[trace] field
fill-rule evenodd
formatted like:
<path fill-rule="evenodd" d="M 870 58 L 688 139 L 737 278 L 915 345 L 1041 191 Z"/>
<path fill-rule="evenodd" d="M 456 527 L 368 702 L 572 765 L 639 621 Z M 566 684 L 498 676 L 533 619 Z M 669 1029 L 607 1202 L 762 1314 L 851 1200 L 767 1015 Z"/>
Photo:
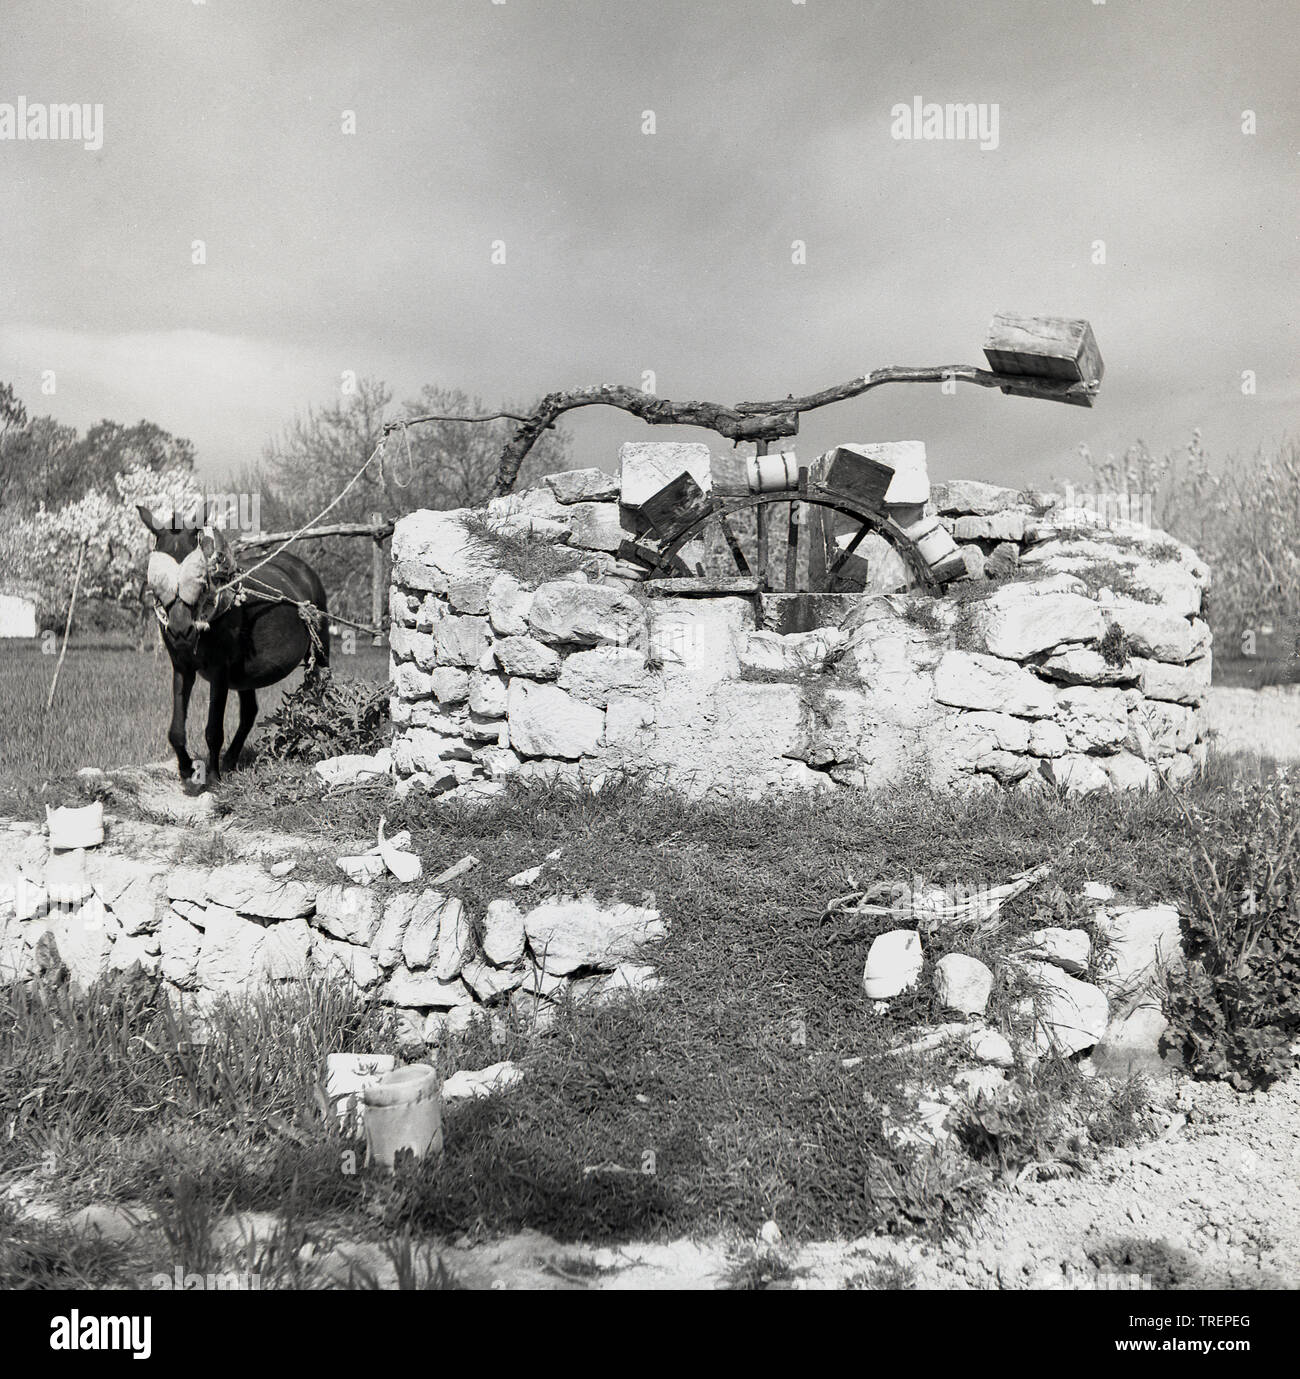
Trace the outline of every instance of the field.
<path fill-rule="evenodd" d="M 505 891 L 507 877 L 546 858 L 544 889 L 655 904 L 671 922 L 654 955 L 664 986 L 614 1010 L 563 1003 L 548 1037 L 536 1038 L 514 1018 L 444 1042 L 432 1056 L 443 1076 L 510 1058 L 525 1076 L 510 1092 L 449 1109 L 447 1151 L 439 1164 L 409 1164 L 386 1182 L 350 1167 L 356 1150 L 319 1111 L 324 1053 L 400 1050 L 385 1008 L 322 986 L 262 993 L 221 1006 L 200 1034 L 164 1002 L 155 978 L 113 978 L 83 997 L 44 982 L 0 988 L 0 1183 L 0 1287 L 145 1287 L 161 1273 L 256 1274 L 263 1288 L 496 1286 L 492 1250 L 543 1249 L 542 1261 L 511 1266 L 533 1286 L 597 1287 L 629 1250 L 708 1251 L 715 1282 L 734 1287 L 789 1286 L 817 1241 L 924 1240 L 952 1267 L 1005 1185 L 1046 1167 L 1085 1191 L 1116 1148 L 1146 1142 L 1172 1119 L 1168 1091 L 1137 1076 L 1098 1079 L 1055 1057 L 1015 1070 L 995 1107 L 971 1110 L 953 1144 L 937 1147 L 896 1133 L 917 1128 L 917 1091 L 954 1077 L 952 1053 L 896 1053 L 918 1031 L 944 1019 L 928 979 L 881 1011 L 865 1000 L 860 975 L 871 940 L 894 920 L 847 921 L 826 914 L 829 898 L 877 881 L 925 882 L 970 890 L 1047 861 L 1050 877 L 1006 907 L 1004 928 L 986 938 L 942 933 L 927 941 L 927 968 L 950 950 L 976 954 L 999 975 L 988 1023 L 1007 1030 L 1029 992 L 1008 957 L 1030 929 L 1091 925 L 1083 883 L 1102 879 L 1135 902 L 1171 901 L 1195 915 L 1211 870 L 1228 880 L 1258 845 L 1251 806 L 1233 801 L 1273 775 L 1273 761 L 1237 741 L 1247 755 L 1212 757 L 1208 776 L 1179 794 L 938 797 L 922 790 L 713 805 L 619 781 L 595 796 L 552 787 L 516 788 L 477 808 L 324 791 L 305 763 L 256 760 L 224 783 L 216 828 L 193 830 L 195 860 L 234 860 L 230 827 L 315 838 L 319 854 L 303 864 L 332 876 L 339 840 L 373 834 L 377 806 L 410 834 L 429 876 L 470 852 L 481 861 L 456 887 L 472 914 Z M 6 731 L 0 751 L 0 814 L 33 819 L 71 794 L 77 767 L 140 764 L 167 758 L 170 665 L 162 655 L 91 642 L 70 648 L 51 720 L 41 720 L 53 659 L 26 645 L 0 659 Z M 847 1260 L 849 1287 L 912 1287 L 911 1265 Z M 371 648 L 336 661 L 340 677 L 382 681 L 387 655 Z M 1286 828 L 1264 848 L 1282 870 L 1297 865 Z M 779 1222 L 788 1252 L 754 1249 L 763 1222 Z M 191 714 L 191 750 L 200 749 L 206 694 L 197 688 Z M 1120 1232 L 1097 1244 L 1100 1260 L 1124 1254 Z M 1290 714 L 1294 694 L 1255 695 Z M 1282 741 L 1266 726 L 1254 745 Z M 270 713 L 284 690 L 263 696 Z"/>
<path fill-rule="evenodd" d="M 0 814 L 25 818 L 50 792 L 45 788 L 70 777 L 81 767 L 113 768 L 174 759 L 166 737 L 171 713 L 171 665 L 160 640 L 154 639 L 143 653 L 125 641 L 72 638 L 49 716 L 43 711 L 58 655 L 44 654 L 36 641 L 0 641 Z M 343 656 L 335 645 L 332 670 L 340 678 L 360 678 L 381 682 L 387 675 L 387 649 L 359 643 L 355 654 Z M 188 721 L 190 750 L 197 760 L 204 756 L 203 733 L 207 715 L 208 687 L 200 678 L 194 688 Z M 259 694 L 259 723 L 275 709 L 286 691 L 301 683 L 301 671 Z M 238 719 L 238 698 L 232 694 L 226 708 L 226 740 L 232 735 Z M 256 727 L 248 745 L 255 754 L 259 734 Z"/>
<path fill-rule="evenodd" d="M 885 1050 L 939 1015 L 927 982 L 873 1017 L 860 987 L 864 953 L 883 922 L 829 922 L 822 916 L 829 898 L 869 879 L 925 873 L 939 884 L 1000 879 L 1044 859 L 1058 858 L 1049 884 L 1016 902 L 1006 931 L 981 952 L 994 965 L 1028 926 L 1078 920 L 1070 896 L 1099 875 L 1144 900 L 1187 894 L 1183 817 L 1167 796 L 1040 802 L 1001 796 L 972 801 L 902 795 L 819 802 L 697 805 L 628 784 L 594 798 L 555 790 L 520 791 L 475 811 L 388 803 L 395 826 L 409 827 L 429 873 L 469 851 L 482 859 L 462 894 L 477 911 L 514 871 L 561 847 L 545 878 L 547 888 L 651 900 L 671 918 L 669 937 L 654 954 L 666 985 L 618 1012 L 565 1007 L 550 1038 L 533 1040 L 512 1028 L 495 1044 L 482 1029 L 439 1050 L 443 1072 L 513 1058 L 527 1073 L 510 1095 L 459 1108 L 440 1169 L 417 1165 L 387 1185 L 339 1169 L 347 1145 L 321 1130 L 314 1089 L 325 1050 L 394 1048 L 381 1014 L 317 991 L 230 1008 L 198 1061 L 173 1053 L 188 1036 L 163 1013 L 147 982 L 79 1005 L 64 992 L 9 992 L 13 1018 L 0 1022 L 0 1113 L 18 1129 L 0 1148 L 0 1175 L 45 1160 L 57 1175 L 35 1185 L 66 1208 L 130 1204 L 164 1224 L 132 1248 L 70 1265 L 74 1277 L 117 1282 L 162 1268 L 211 1269 L 218 1223 L 233 1212 L 266 1212 L 283 1240 L 356 1242 L 449 1241 L 533 1228 L 571 1245 L 718 1235 L 737 1243 L 773 1217 L 792 1241 L 901 1232 L 941 1239 L 971 1220 L 998 1171 L 997 1155 L 954 1156 L 892 1142 L 885 1123 L 908 1119 L 908 1082 L 943 1076 L 946 1055 L 889 1058 Z M 231 823 L 338 838 L 370 827 L 374 805 L 356 798 L 320 799 L 300 772 L 300 800 L 289 799 L 289 771 L 276 767 L 284 803 L 266 804 L 258 767 L 230 791 Z M 1096 1152 L 1135 1136 L 1147 1122 L 1125 1093 L 1114 1100 L 1065 1065 L 1047 1064 L 1034 1076 Z M 5 1283 L 31 1270 L 42 1243 L 12 1222 Z M 282 1287 L 305 1282 L 283 1259 L 266 1274 Z M 989 1018 L 1001 1022 L 1020 992 L 1008 985 Z"/>

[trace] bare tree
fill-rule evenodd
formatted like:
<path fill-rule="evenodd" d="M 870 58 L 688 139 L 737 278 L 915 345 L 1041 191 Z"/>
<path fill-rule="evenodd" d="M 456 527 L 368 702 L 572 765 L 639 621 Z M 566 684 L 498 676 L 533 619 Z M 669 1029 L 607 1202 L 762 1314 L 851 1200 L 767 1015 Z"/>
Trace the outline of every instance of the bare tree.
<path fill-rule="evenodd" d="M 245 468 L 233 479 L 236 489 L 259 493 L 263 530 L 292 530 L 320 514 L 361 470 L 383 436 L 393 394 L 382 381 L 370 378 L 359 381 L 355 392 L 324 408 L 311 409 L 295 419 L 281 436 L 266 447 L 260 464 Z M 375 512 L 390 521 L 418 508 L 444 509 L 480 504 L 492 495 L 500 452 L 514 429 L 508 420 L 482 425 L 440 421 L 390 433 L 382 458 L 373 462 L 329 514 L 326 523 L 367 521 Z M 370 617 L 370 543 L 359 539 L 331 538 L 302 545 L 301 553 L 316 566 L 339 611 L 362 622 Z M 389 421 L 435 413 L 452 417 L 483 412 L 483 403 L 461 391 L 427 385 Z M 567 461 L 567 437 L 557 430 L 546 432 L 529 454 L 525 476 L 563 468 Z"/>

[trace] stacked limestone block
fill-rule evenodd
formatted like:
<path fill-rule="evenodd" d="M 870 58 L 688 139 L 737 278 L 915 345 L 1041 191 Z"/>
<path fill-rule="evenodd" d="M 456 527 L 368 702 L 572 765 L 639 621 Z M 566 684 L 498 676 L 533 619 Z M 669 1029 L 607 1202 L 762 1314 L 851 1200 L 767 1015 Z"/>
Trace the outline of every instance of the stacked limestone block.
<path fill-rule="evenodd" d="M 622 447 L 621 481 L 596 469 L 546 477 L 541 487 L 494 501 L 482 512 L 414 513 L 397 524 L 392 605 L 394 765 L 403 789 L 493 791 L 507 775 L 598 782 L 611 771 L 635 770 L 695 794 L 763 794 L 773 790 L 871 787 L 911 780 L 939 788 L 1059 784 L 1073 790 L 1152 787 L 1160 777 L 1185 782 L 1205 759 L 1202 705 L 1210 680 L 1209 629 L 1199 613 L 1210 573 L 1188 548 L 1134 523 L 1107 523 L 1058 499 L 964 480 L 936 487 L 926 508 L 955 538 L 967 573 L 938 595 L 825 596 L 815 601 L 822 627 L 782 634 L 784 596 L 648 597 L 641 568 L 618 559 L 619 544 L 637 530 L 636 504 L 684 471 L 711 487 L 706 446 L 648 444 Z M 476 523 L 567 556 L 574 567 L 557 577 L 530 579 L 472 533 Z"/>
<path fill-rule="evenodd" d="M 1028 755 L 1046 779 L 1079 790 L 1150 787 L 1159 775 L 1177 785 L 1189 779 L 1206 759 L 1203 704 L 1212 678 L 1211 633 L 1200 612 L 1211 573 L 1190 548 L 1157 531 L 1127 520 L 1103 521 L 1094 509 L 1066 506 L 1061 499 L 962 481 L 936 487 L 934 503 L 957 540 L 984 556 L 989 573 L 1014 576 L 972 607 L 964 650 L 948 653 L 936 669 L 936 699 L 967 709 L 967 716 L 997 714 L 996 720 L 981 719 L 977 737 L 996 738 L 996 756 L 986 769 L 1002 777 L 1021 774 Z M 1033 680 L 1014 674 L 1017 666 Z"/>
<path fill-rule="evenodd" d="M 78 860 L 82 881 L 69 885 L 67 866 L 52 867 L 44 831 L 24 823 L 0 827 L 0 981 L 63 974 L 81 991 L 105 973 L 139 971 L 159 978 L 169 996 L 202 1012 L 214 998 L 325 977 L 394 1008 L 404 1032 L 429 1042 L 465 1028 L 477 1016 L 511 1009 L 542 1023 L 567 991 L 582 999 L 606 1000 L 656 985 L 653 968 L 640 959 L 642 946 L 664 937 L 665 927 L 656 910 L 556 896 L 494 901 L 482 916 L 473 917 L 458 897 L 418 886 L 362 885 L 295 879 L 293 858 L 266 866 L 254 861 L 205 868 L 171 860 L 183 847 L 184 831 L 160 827 L 137 839 L 118 821 L 122 843 L 91 850 Z"/>

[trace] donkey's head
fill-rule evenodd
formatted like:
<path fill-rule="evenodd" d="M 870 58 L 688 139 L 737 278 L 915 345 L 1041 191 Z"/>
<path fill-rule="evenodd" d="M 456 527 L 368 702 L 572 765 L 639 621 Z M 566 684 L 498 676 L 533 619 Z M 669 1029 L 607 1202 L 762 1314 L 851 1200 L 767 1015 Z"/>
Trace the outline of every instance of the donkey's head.
<path fill-rule="evenodd" d="M 216 558 L 227 556 L 229 549 L 225 536 L 219 529 L 203 528 L 201 507 L 187 514 L 174 513 L 166 517 L 156 516 L 147 506 L 141 505 L 136 510 L 155 537 L 155 547 L 149 558 L 147 584 L 159 609 L 166 615 L 166 629 L 175 638 L 193 640 L 205 624 L 200 614 L 209 594 L 210 568 Z"/>

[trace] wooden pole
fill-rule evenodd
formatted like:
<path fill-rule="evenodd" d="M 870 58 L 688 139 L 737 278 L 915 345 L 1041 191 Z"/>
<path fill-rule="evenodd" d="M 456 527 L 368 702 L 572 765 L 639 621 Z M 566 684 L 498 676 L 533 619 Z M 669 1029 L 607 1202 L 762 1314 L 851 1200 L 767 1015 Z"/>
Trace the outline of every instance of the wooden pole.
<path fill-rule="evenodd" d="M 372 546 L 372 626 L 377 629 L 382 628 L 384 612 L 387 594 L 383 545 L 383 538 L 377 532 L 383 525 L 383 518 L 381 513 L 371 513 L 371 522 L 377 530 Z M 372 646 L 383 646 L 384 639 L 381 632 L 376 631 L 372 638 Z"/>
<path fill-rule="evenodd" d="M 294 540 L 302 541 L 338 537 L 367 536 L 383 540 L 392 534 L 394 524 L 381 522 L 378 529 L 371 523 L 343 523 L 316 527 L 302 532 L 288 531 L 259 534 L 255 536 L 241 536 L 238 541 L 240 548 L 257 548 L 285 543 Z"/>
<path fill-rule="evenodd" d="M 798 567 L 799 537 L 803 503 L 800 497 L 790 503 L 786 553 L 785 590 L 789 594 L 797 591 L 798 581 Z M 808 491 L 809 473 L 806 466 L 799 466 L 799 493 L 804 496 Z"/>
<path fill-rule="evenodd" d="M 817 505 L 806 508 L 806 523 L 809 532 L 808 579 L 809 592 L 828 592 L 827 573 L 834 533 L 834 511 L 828 507 Z"/>
<path fill-rule="evenodd" d="M 54 699 L 59 677 L 66 653 L 84 559 L 88 543 L 87 539 L 82 542 L 79 553 L 62 645 L 45 706 L 45 712 L 48 716 Z"/>
<path fill-rule="evenodd" d="M 761 588 L 766 589 L 768 584 L 769 531 L 767 506 L 761 504 L 756 510 L 757 552 L 757 574 Z M 768 452 L 768 440 L 760 439 L 756 444 L 756 457 L 766 456 Z"/>

